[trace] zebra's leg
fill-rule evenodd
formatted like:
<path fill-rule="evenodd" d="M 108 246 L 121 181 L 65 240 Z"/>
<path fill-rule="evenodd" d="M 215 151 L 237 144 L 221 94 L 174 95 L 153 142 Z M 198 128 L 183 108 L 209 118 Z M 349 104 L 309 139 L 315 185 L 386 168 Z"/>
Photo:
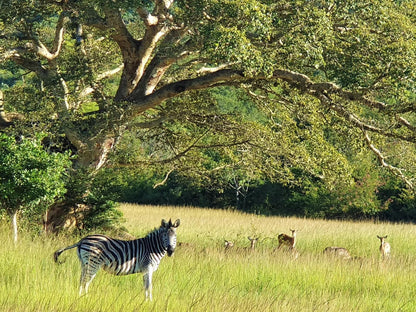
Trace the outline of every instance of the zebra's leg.
<path fill-rule="evenodd" d="M 86 282 L 85 283 L 85 293 L 89 292 L 88 291 L 88 288 L 93 279 L 95 278 L 96 274 L 93 275 L 89 277 L 91 278 Z"/>
<path fill-rule="evenodd" d="M 151 270 L 149 270 L 149 271 L 145 273 L 143 277 L 144 283 L 145 292 L 146 300 L 149 299 L 151 302 L 152 300 L 152 275 L 153 271 Z"/>
<path fill-rule="evenodd" d="M 86 263 L 82 266 L 82 270 L 80 282 L 80 286 L 79 295 L 81 296 L 84 290 L 85 294 L 87 294 L 89 285 L 95 277 L 97 273 L 101 266 L 97 264 L 92 261 Z"/>
<path fill-rule="evenodd" d="M 83 291 L 83 289 L 85 289 L 84 281 L 86 272 L 85 265 L 82 264 L 82 268 L 81 273 L 80 281 L 79 296 L 81 296 Z"/>

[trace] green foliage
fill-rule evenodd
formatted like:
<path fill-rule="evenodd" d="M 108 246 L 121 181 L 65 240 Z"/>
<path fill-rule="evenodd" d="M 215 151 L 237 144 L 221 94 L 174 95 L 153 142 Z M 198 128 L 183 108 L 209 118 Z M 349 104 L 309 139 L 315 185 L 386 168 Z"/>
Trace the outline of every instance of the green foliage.
<path fill-rule="evenodd" d="M 89 232 L 93 230 L 107 230 L 120 224 L 122 215 L 118 209 L 118 205 L 114 200 L 120 199 L 120 187 L 122 180 L 114 181 L 118 177 L 105 170 L 95 175 L 88 171 L 78 170 L 72 173 L 67 184 L 66 203 L 71 207 L 78 207 L 75 211 L 74 217 L 76 218 L 76 222 L 77 230 L 81 232 Z"/>
<path fill-rule="evenodd" d="M 39 89 L 37 84 L 37 80 L 32 77 L 26 77 L 28 81 L 34 79 L 33 83 L 25 83 L 16 85 L 8 89 L 4 92 L 5 96 L 8 100 L 6 106 L 7 111 L 15 111 L 23 114 L 32 127 L 25 127 L 25 124 L 21 123 L 18 127 L 20 132 L 22 132 L 26 135 L 33 136 L 37 132 L 47 132 L 54 127 L 54 124 L 50 122 L 50 118 L 56 114 L 56 108 L 53 102 L 53 96 Z"/>
<path fill-rule="evenodd" d="M 416 218 L 416 203 L 415 194 L 405 189 L 402 184 L 402 181 L 390 179 L 385 185 L 381 186 L 379 192 L 379 196 L 384 202 L 388 204 L 385 208 L 380 215 L 380 219 L 396 221 L 414 222 Z"/>
<path fill-rule="evenodd" d="M 293 104 L 277 102 L 266 107 L 256 106 L 253 100 L 230 88 L 219 88 L 210 93 L 201 94 L 200 106 L 194 106 L 191 98 L 186 97 L 173 103 L 175 110 L 161 112 L 164 122 L 159 126 L 126 135 L 119 144 L 115 160 L 127 164 L 139 164 L 146 171 L 140 170 L 129 178 L 122 178 L 121 201 L 151 204 L 187 204 L 212 207 L 230 207 L 266 214 L 291 215 L 306 215 L 312 217 L 343 218 L 387 218 L 386 210 L 393 209 L 389 195 L 395 196 L 394 192 L 388 191 L 382 197 L 380 190 L 387 181 L 394 181 L 394 177 L 382 175 L 376 167 L 376 160 L 371 157 L 360 140 L 361 131 L 345 126 L 336 115 L 327 114 L 326 118 L 329 123 L 324 123 L 320 117 L 325 114 L 316 101 L 306 101 L 295 91 L 288 94 L 276 88 L 285 97 L 291 97 Z M 166 172 L 171 172 L 165 184 L 155 189 L 152 186 L 165 179 Z M 232 143 L 237 141 L 246 143 L 236 147 Z M 151 115 L 149 119 L 159 119 L 159 115 Z M 120 176 L 116 169 L 112 175 Z"/>
<path fill-rule="evenodd" d="M 98 214 L 99 223 L 105 222 L 107 209 L 112 221 L 113 201 L 121 198 L 150 203 L 179 203 L 220 205 L 267 212 L 281 211 L 328 217 L 375 216 L 394 207 L 394 215 L 403 212 L 409 219 L 414 214 L 413 199 L 395 179 L 378 173 L 377 159 L 369 158 L 362 127 L 352 124 L 355 119 L 377 129 L 370 134 L 372 141 L 391 165 L 401 169 L 404 176 L 412 181 L 416 171 L 416 155 L 414 151 L 414 114 L 416 59 L 415 1 L 369 1 L 227 0 L 176 0 L 169 11 L 171 15 L 164 26 L 173 30 L 152 43 L 150 59 L 136 60 L 134 52 L 144 45 L 146 26 L 141 9 L 153 11 L 156 1 L 21 1 L 1 1 L 0 19 L 1 37 L 0 85 L 6 87 L 5 111 L 24 113 L 25 121 L 17 124 L 17 133 L 26 135 L 46 130 L 52 148 L 59 151 L 70 150 L 82 156 L 75 160 L 66 198 L 70 202 L 94 207 L 88 217 Z M 130 60 L 146 65 L 144 76 L 156 78 L 159 73 L 164 73 L 154 91 L 183 79 L 187 81 L 201 77 L 213 67 L 241 70 L 244 78 L 237 81 L 217 81 L 212 89 L 182 93 L 130 119 L 128 107 L 140 107 L 142 98 L 138 97 L 130 103 L 119 82 L 128 72 L 109 73 L 124 63 L 124 70 Z M 285 79 L 268 80 L 276 70 L 288 70 L 306 75 L 314 82 L 337 83 L 352 98 L 341 97 L 342 93 L 322 94 L 328 103 L 315 97 L 316 92 L 300 82 L 288 83 Z M 114 138 L 115 154 L 110 156 L 111 168 L 97 175 L 90 167 L 97 165 L 103 138 Z M 56 49 L 55 26 L 62 15 L 65 31 L 60 51 L 52 58 L 43 58 L 39 51 L 43 45 L 51 54 Z M 119 11 L 126 28 L 110 25 L 103 19 Z M 368 103 L 354 101 L 357 96 L 385 102 L 386 108 L 376 109 Z M 81 25 L 83 29 L 82 46 L 76 40 L 76 28 Z M 288 202 L 282 203 L 272 192 L 276 189 Z M 166 184 L 153 191 L 153 186 L 166 178 Z M 91 219 L 84 224 L 88 229 L 97 225 Z M 351 114 L 344 114 L 334 109 L 336 105 Z M 267 195 L 259 194 L 260 190 L 271 191 Z M 130 50 L 122 46 L 133 43 Z M 162 65 L 153 71 L 151 66 Z M 401 121 L 402 116 L 410 126 Z"/>
<path fill-rule="evenodd" d="M 1 133 L 0 138 L 0 191 L 2 195 L 0 201 L 0 209 L 12 215 L 18 211 L 23 213 L 24 216 L 34 222 L 39 221 L 42 215 L 54 201 L 61 197 L 66 191 L 65 187 L 66 171 L 70 164 L 69 153 L 48 153 L 41 144 L 41 136 L 32 139 L 28 138 L 21 138 L 17 142 L 15 138 Z"/>
<path fill-rule="evenodd" d="M 118 204 L 112 201 L 101 195 L 100 197 L 94 196 L 94 194 L 89 194 L 89 195 L 85 202 L 90 208 L 83 214 L 82 223 L 82 230 L 88 232 L 102 230 L 100 231 L 113 229 L 119 225 L 122 217 L 122 213 L 118 209 Z"/>

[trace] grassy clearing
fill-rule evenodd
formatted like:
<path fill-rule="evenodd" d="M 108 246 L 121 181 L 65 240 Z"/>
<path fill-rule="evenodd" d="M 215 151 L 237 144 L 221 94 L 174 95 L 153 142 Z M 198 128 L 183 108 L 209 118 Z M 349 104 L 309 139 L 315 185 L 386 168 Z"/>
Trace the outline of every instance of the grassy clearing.
<path fill-rule="evenodd" d="M 178 241 L 183 243 L 172 258 L 165 258 L 154 275 L 153 286 L 154 301 L 145 303 L 141 275 L 117 277 L 101 272 L 92 283 L 88 295 L 78 298 L 80 267 L 74 250 L 65 252 L 61 257 L 65 262 L 60 265 L 53 264 L 52 255 L 56 249 L 73 243 L 77 238 L 31 238 L 23 234 L 17 248 L 13 245 L 8 227 L 0 227 L 0 237 L 3 243 L 0 247 L 0 311 L 228 311 L 416 311 L 416 300 L 412 292 L 416 285 L 416 243 L 413 239 L 416 233 L 416 227 L 412 225 L 362 222 L 344 222 L 256 216 L 231 211 L 213 210 L 182 207 L 160 207 L 123 204 L 122 209 L 125 216 L 127 229 L 135 236 L 142 236 L 160 224 L 162 218 L 181 218 L 181 225 L 178 229 Z M 295 260 L 283 252 L 274 251 L 277 244 L 277 233 L 289 232 L 289 228 L 299 229 L 297 247 L 300 253 L 299 258 Z M 350 261 L 339 260 L 323 256 L 322 251 L 325 247 L 334 245 L 348 248 L 357 259 Z M 377 235 L 389 234 L 388 240 L 392 246 L 392 258 L 387 261 L 380 261 Z M 247 250 L 249 242 L 246 236 L 259 236 L 260 240 L 254 253 Z M 224 239 L 234 240 L 238 248 L 224 253 L 223 245 Z"/>

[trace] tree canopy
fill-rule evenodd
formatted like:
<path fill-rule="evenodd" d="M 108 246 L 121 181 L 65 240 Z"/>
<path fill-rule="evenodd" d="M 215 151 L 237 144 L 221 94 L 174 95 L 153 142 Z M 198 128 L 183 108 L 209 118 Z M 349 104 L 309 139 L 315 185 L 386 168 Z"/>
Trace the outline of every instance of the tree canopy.
<path fill-rule="evenodd" d="M 233 180 L 241 169 L 254 178 L 261 176 L 288 182 L 297 180 L 293 168 L 300 167 L 311 176 L 333 186 L 334 181 L 348 185 L 354 182 L 350 156 L 366 150 L 372 153 L 380 165 L 403 180 L 411 190 L 414 186 L 415 169 L 415 145 L 416 5 L 414 1 L 378 1 L 216 0 L 152 0 L 132 1 L 58 0 L 24 1 L 6 0 L 0 4 L 8 10 L 0 10 L 0 66 L 5 78 L 0 81 L 6 95 L 0 121 L 2 128 L 15 131 L 42 130 L 50 132 L 50 145 L 57 149 L 71 149 L 77 156 L 73 168 L 88 168 L 95 172 L 107 164 L 110 151 L 123 149 L 116 160 L 126 164 L 146 162 L 163 168 L 164 173 L 181 170 L 214 176 L 217 171 Z M 234 106 L 230 98 L 238 99 L 240 105 Z"/>

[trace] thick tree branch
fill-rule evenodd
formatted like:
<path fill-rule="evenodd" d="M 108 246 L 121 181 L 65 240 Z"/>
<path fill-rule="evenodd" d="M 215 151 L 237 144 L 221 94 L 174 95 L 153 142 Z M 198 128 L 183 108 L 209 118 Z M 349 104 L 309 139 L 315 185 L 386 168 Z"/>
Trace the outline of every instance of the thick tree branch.
<path fill-rule="evenodd" d="M 346 100 L 351 101 L 359 102 L 371 108 L 376 108 L 382 110 L 386 109 L 388 107 L 385 103 L 370 99 L 366 97 L 362 94 L 357 92 L 353 92 L 344 90 L 342 88 L 331 82 L 315 83 L 306 75 L 291 71 L 287 70 L 276 70 L 273 75 L 273 77 L 286 81 L 301 90 L 306 91 L 314 96 L 314 93 L 321 94 L 335 94 L 342 98 Z"/>
<path fill-rule="evenodd" d="M 188 32 L 187 27 L 179 27 L 171 29 L 163 39 L 163 44 L 162 42 L 156 54 L 152 57 L 136 87 L 131 94 L 132 97 L 143 96 L 152 93 L 159 83 L 168 69 L 175 63 L 184 59 L 194 52 L 192 52 L 192 48 L 188 50 L 188 42 L 182 43 L 180 42 Z"/>
<path fill-rule="evenodd" d="M 59 75 L 61 85 L 64 92 L 62 101 L 63 99 L 62 105 L 64 109 L 64 111 L 68 111 L 70 107 L 69 98 L 68 99 L 70 92 L 66 82 L 62 77 L 63 76 Z"/>
<path fill-rule="evenodd" d="M 274 74 L 274 78 L 278 78 L 287 82 L 302 91 L 320 100 L 322 103 L 355 126 L 361 129 L 377 133 L 387 137 L 391 137 L 398 138 L 402 140 L 414 143 L 416 142 L 416 135 L 406 136 L 390 132 L 378 127 L 373 126 L 362 121 L 354 114 L 350 112 L 343 106 L 334 102 L 330 97 L 330 95 L 334 95 L 345 101 L 353 101 L 364 105 L 372 109 L 387 110 L 388 106 L 384 103 L 379 101 L 369 99 L 363 94 L 356 92 L 347 91 L 332 83 L 315 83 L 306 75 L 286 70 L 277 70 Z M 399 122 L 411 130 L 413 126 L 409 123 L 405 124 L 405 120 L 398 117 Z"/>
<path fill-rule="evenodd" d="M 146 32 L 142 40 L 142 44 L 141 44 L 138 52 L 138 56 L 141 61 L 136 71 L 136 76 L 132 83 L 136 87 L 140 80 L 143 76 L 146 66 L 157 44 L 161 38 L 167 34 L 169 28 L 162 26 L 161 28 L 159 24 L 154 26 L 150 26 Z"/>
<path fill-rule="evenodd" d="M 325 105 L 360 129 L 378 133 L 388 137 L 394 137 L 411 142 L 416 142 L 416 136 L 405 136 L 388 132 L 385 130 L 365 123 L 356 116 L 341 105 L 336 103 L 328 96 L 332 94 L 346 101 L 354 101 L 365 105 L 374 109 L 386 109 L 386 105 L 382 102 L 370 100 L 361 94 L 346 91 L 332 83 L 314 83 L 308 76 L 288 70 L 276 70 L 272 78 L 285 81 L 302 91 L 318 99 Z M 221 83 L 226 84 L 241 83 L 245 81 L 270 79 L 263 77 L 245 78 L 243 72 L 231 69 L 222 69 L 191 79 L 184 80 L 169 84 L 144 97 L 131 97 L 126 100 L 133 103 L 131 110 L 132 115 L 138 114 L 150 108 L 157 106 L 162 102 L 179 94 L 188 91 L 208 88 L 219 85 Z M 410 123 L 407 127 L 411 127 Z"/>
<path fill-rule="evenodd" d="M 230 68 L 233 64 L 229 63 L 225 63 L 227 64 L 222 64 L 216 67 L 202 67 L 196 72 L 199 74 L 212 73 L 222 69 Z"/>
<path fill-rule="evenodd" d="M 3 61 L 10 59 L 16 63 L 24 68 L 34 72 L 38 75 L 40 79 L 44 81 L 50 78 L 50 71 L 43 66 L 41 62 L 37 60 L 33 60 L 29 58 L 24 56 L 26 49 L 19 47 L 16 48 L 8 51 L 3 54 L 0 60 Z"/>
<path fill-rule="evenodd" d="M 140 44 L 140 41 L 135 39 L 128 30 L 125 24 L 119 11 L 112 8 L 108 8 L 105 12 L 106 16 L 106 21 L 105 26 L 108 28 L 114 29 L 114 33 L 112 33 L 112 37 L 118 44 L 122 48 L 121 53 L 134 54 L 134 52 Z"/>
<path fill-rule="evenodd" d="M 163 77 L 166 72 L 172 65 L 181 60 L 189 56 L 192 53 L 188 51 L 184 51 L 178 55 L 174 57 L 170 57 L 160 58 L 156 56 L 153 58 L 147 67 L 145 72 L 141 80 L 131 95 L 132 98 L 145 96 L 151 94 L 155 89 Z"/>
<path fill-rule="evenodd" d="M 131 97 L 127 98 L 128 102 L 132 103 L 129 114 L 132 115 L 137 115 L 160 104 L 164 101 L 187 91 L 197 90 L 212 87 L 221 82 L 230 82 L 236 80 L 242 80 L 244 76 L 241 71 L 229 69 L 224 69 L 195 78 L 182 80 L 177 82 L 166 85 L 150 94 L 144 97 Z"/>
<path fill-rule="evenodd" d="M 165 20 L 166 18 L 163 14 L 151 19 L 147 18 L 145 23 L 146 27 L 145 34 L 141 40 L 135 40 L 127 29 L 118 11 L 110 10 L 106 10 L 106 16 L 107 22 L 116 31 L 112 36 L 119 46 L 121 50 L 124 64 L 123 72 L 118 91 L 115 97 L 118 100 L 122 100 L 132 93 L 143 76 L 147 64 L 158 42 L 169 32 L 170 28 L 166 26 Z M 140 10 L 141 17 L 148 14 L 143 10 Z"/>

